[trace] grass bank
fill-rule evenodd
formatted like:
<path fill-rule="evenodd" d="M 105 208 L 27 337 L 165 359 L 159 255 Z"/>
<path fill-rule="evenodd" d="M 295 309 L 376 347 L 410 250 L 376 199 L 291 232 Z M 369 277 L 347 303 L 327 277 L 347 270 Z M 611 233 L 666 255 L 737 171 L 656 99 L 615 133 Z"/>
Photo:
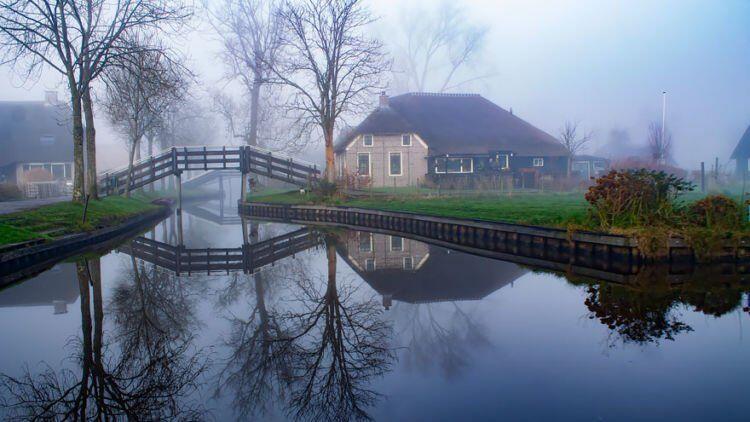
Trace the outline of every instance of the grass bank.
<path fill-rule="evenodd" d="M 142 199 L 113 196 L 89 203 L 86 223 L 82 223 L 83 205 L 70 202 L 58 203 L 16 213 L 0 215 L 0 245 L 5 245 L 38 239 L 49 240 L 66 235 L 116 225 L 133 216 L 158 208 L 159 207 Z"/>
<path fill-rule="evenodd" d="M 425 215 L 448 217 L 478 219 L 523 224 L 558 227 L 583 226 L 587 223 L 587 204 L 582 193 L 515 193 L 511 195 L 470 195 L 459 197 L 449 197 L 405 195 L 380 195 L 369 197 L 351 197 L 324 199 L 313 193 L 301 194 L 296 191 L 291 192 L 249 195 L 249 201 L 254 202 L 263 202 L 279 204 L 303 204 L 336 205 L 391 211 L 413 212 Z"/>

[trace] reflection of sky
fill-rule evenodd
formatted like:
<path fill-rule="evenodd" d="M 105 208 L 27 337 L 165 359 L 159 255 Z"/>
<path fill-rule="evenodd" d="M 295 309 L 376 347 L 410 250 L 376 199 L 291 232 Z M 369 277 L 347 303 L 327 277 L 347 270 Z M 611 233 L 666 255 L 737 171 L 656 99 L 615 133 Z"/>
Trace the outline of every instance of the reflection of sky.
<path fill-rule="evenodd" d="M 597 319 L 590 320 L 584 303 L 585 291 L 555 276 L 531 271 L 479 301 L 417 305 L 397 303 L 382 315 L 394 323 L 393 347 L 399 347 L 397 361 L 388 375 L 375 381 L 374 388 L 387 396 L 372 412 L 380 420 L 492 419 L 503 416 L 510 420 L 570 419 L 575 420 L 711 419 L 720 415 L 723 420 L 739 419 L 747 413 L 745 391 L 750 369 L 746 362 L 750 347 L 742 338 L 750 336 L 748 315 L 731 313 L 719 318 L 707 317 L 684 308 L 677 309 L 681 319 L 696 330 L 677 336 L 676 341 L 644 346 L 618 344 L 608 348 L 608 331 Z M 80 335 L 80 302 L 69 305 L 67 314 L 55 315 L 46 307 L 0 309 L 0 338 L 6 339 L 0 359 L 0 371 L 16 375 L 25 361 L 34 369 L 41 360 L 56 366 L 69 354 L 68 340 Z M 218 275 L 181 278 L 196 301 L 195 312 L 201 326 L 195 328 L 196 347 L 209 349 L 213 362 L 219 362 L 230 352 L 221 345 L 230 328 L 229 317 L 246 318 L 254 300 L 251 276 L 238 275 L 246 283 L 237 300 L 224 308 L 216 305 L 231 276 Z M 454 319 L 456 308 L 466 314 L 476 334 L 468 336 L 461 332 L 455 333 L 456 348 L 463 351 L 463 364 L 449 375 L 432 362 L 422 365 L 409 357 L 410 322 L 408 315 L 432 313 L 441 327 L 465 327 Z M 278 278 L 293 261 L 289 258 L 263 270 L 269 281 L 267 306 L 283 310 L 292 292 L 290 279 Z M 111 253 L 102 259 L 105 307 L 116 284 L 129 282 L 122 278 L 131 262 L 127 255 Z M 239 227 L 206 225 L 200 230 L 189 231 L 187 241 L 203 242 L 216 247 L 234 247 Z M 326 267 L 325 248 L 300 253 L 296 259 L 308 275 L 324 284 Z M 373 299 L 379 304 L 380 298 L 338 257 L 338 286 L 351 285 L 358 287 L 355 300 Z M 217 413 L 217 420 L 225 420 L 229 399 L 210 400 L 213 384 L 200 394 Z M 265 224 L 261 232 L 283 232 L 289 229 L 283 225 Z M 114 328 L 105 308 L 108 336 Z M 417 336 L 431 335 L 420 331 Z"/>

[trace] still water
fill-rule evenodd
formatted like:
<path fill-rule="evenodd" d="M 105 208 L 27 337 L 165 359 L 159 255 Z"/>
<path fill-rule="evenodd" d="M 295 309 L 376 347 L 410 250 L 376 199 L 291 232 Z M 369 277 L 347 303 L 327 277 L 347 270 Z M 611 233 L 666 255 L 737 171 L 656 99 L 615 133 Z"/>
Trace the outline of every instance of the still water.
<path fill-rule="evenodd" d="M 84 256 L 61 263 L 36 277 L 0 291 L 0 389 L 2 417 L 98 418 L 115 416 L 159 420 L 343 420 L 370 418 L 377 420 L 748 420 L 750 413 L 750 322 L 748 318 L 748 286 L 733 268 L 694 277 L 672 279 L 657 271 L 626 286 L 547 272 L 388 235 L 339 229 L 327 230 L 259 221 L 244 221 L 216 201 L 186 208 L 181 223 L 174 217 L 160 223 L 138 241 L 124 244 L 104 256 Z M 256 272 L 195 269 L 208 260 L 217 268 L 232 261 Z M 181 242 L 192 258 L 174 258 Z"/>

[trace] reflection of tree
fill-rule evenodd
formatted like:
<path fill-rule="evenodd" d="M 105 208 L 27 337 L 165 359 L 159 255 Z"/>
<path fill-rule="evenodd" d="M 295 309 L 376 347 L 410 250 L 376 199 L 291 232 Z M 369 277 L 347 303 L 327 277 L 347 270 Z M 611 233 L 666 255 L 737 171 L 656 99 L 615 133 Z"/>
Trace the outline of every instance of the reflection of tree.
<path fill-rule="evenodd" d="M 398 304 L 394 309 L 403 327 L 408 351 L 404 356 L 412 363 L 416 365 L 422 370 L 426 370 L 433 364 L 437 364 L 447 377 L 455 377 L 468 365 L 472 352 L 479 348 L 489 345 L 489 341 L 484 333 L 483 328 L 474 321 L 472 316 L 468 313 L 456 302 L 448 303 L 420 304 Z M 448 319 L 440 318 L 445 315 L 449 315 Z"/>
<path fill-rule="evenodd" d="M 617 335 L 623 343 L 635 343 L 639 344 L 658 343 L 660 339 L 673 340 L 675 335 L 693 330 L 690 326 L 680 321 L 673 313 L 673 308 L 678 299 L 678 295 L 673 291 L 656 288 L 648 290 L 633 289 L 629 287 L 602 283 L 588 286 L 587 291 L 588 296 L 584 303 L 592 313 L 589 318 L 597 318 Z"/>
<path fill-rule="evenodd" d="M 19 379 L 2 375 L 2 384 L 10 397 L 4 404 L 9 410 L 12 417 L 19 420 L 42 419 L 108 420 L 118 418 L 155 420 L 182 418 L 193 419 L 201 415 L 182 400 L 196 388 L 196 379 L 203 370 L 197 355 L 189 356 L 188 342 L 175 342 L 164 336 L 120 342 L 120 354 L 109 353 L 110 348 L 104 343 L 103 324 L 104 318 L 99 259 L 79 261 L 76 266 L 81 296 L 82 337 L 73 358 L 81 367 L 80 376 L 68 368 L 57 372 L 50 366 L 34 377 L 27 368 Z"/>
<path fill-rule="evenodd" d="M 300 310 L 288 313 L 288 317 L 295 327 L 295 334 L 287 340 L 296 343 L 292 355 L 290 413 L 297 418 L 317 420 L 369 419 L 366 408 L 375 404 L 379 395 L 368 387 L 373 378 L 386 374 L 395 356 L 389 346 L 392 326 L 383 319 L 381 307 L 374 298 L 364 300 L 355 298 L 355 289 L 347 283 L 336 284 L 336 254 L 333 236 L 326 239 L 328 274 L 324 289 L 319 281 L 305 273 L 300 273 L 298 280 Z"/>
<path fill-rule="evenodd" d="M 742 290 L 729 286 L 719 285 L 717 286 L 700 286 L 703 288 L 695 288 L 692 286 L 686 286 L 680 295 L 683 301 L 693 306 L 699 312 L 717 317 L 724 315 L 734 310 L 740 306 L 742 298 Z"/>
<path fill-rule="evenodd" d="M 292 344 L 284 340 L 287 336 L 279 317 L 274 310 L 267 307 L 266 300 L 267 284 L 263 273 L 258 273 L 253 276 L 254 282 L 255 302 L 246 319 L 235 317 L 231 319 L 232 328 L 226 344 L 232 352 L 219 376 L 219 386 L 216 391 L 218 395 L 222 388 L 228 386 L 236 393 L 233 402 L 234 407 L 241 419 L 248 419 L 257 414 L 265 414 L 276 398 L 282 396 L 289 369 L 289 349 Z M 237 290 L 233 285 L 232 290 Z"/>

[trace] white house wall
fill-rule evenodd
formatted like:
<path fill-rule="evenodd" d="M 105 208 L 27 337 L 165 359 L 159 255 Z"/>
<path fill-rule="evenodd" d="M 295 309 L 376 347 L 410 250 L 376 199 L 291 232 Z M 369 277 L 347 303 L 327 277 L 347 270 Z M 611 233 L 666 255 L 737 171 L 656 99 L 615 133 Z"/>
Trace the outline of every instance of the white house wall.
<path fill-rule="evenodd" d="M 411 146 L 402 146 L 402 134 L 396 135 L 373 135 L 373 146 L 369 147 L 363 145 L 363 136 L 359 136 L 349 143 L 345 151 L 337 155 L 337 159 L 341 161 L 344 172 L 354 174 L 357 170 L 357 158 L 359 153 L 370 153 L 371 179 L 373 187 L 391 187 L 416 186 L 425 179 L 427 172 L 427 161 L 428 149 L 426 143 L 416 135 L 412 134 Z M 400 151 L 402 162 L 402 174 L 398 176 L 389 176 L 389 155 Z"/>

